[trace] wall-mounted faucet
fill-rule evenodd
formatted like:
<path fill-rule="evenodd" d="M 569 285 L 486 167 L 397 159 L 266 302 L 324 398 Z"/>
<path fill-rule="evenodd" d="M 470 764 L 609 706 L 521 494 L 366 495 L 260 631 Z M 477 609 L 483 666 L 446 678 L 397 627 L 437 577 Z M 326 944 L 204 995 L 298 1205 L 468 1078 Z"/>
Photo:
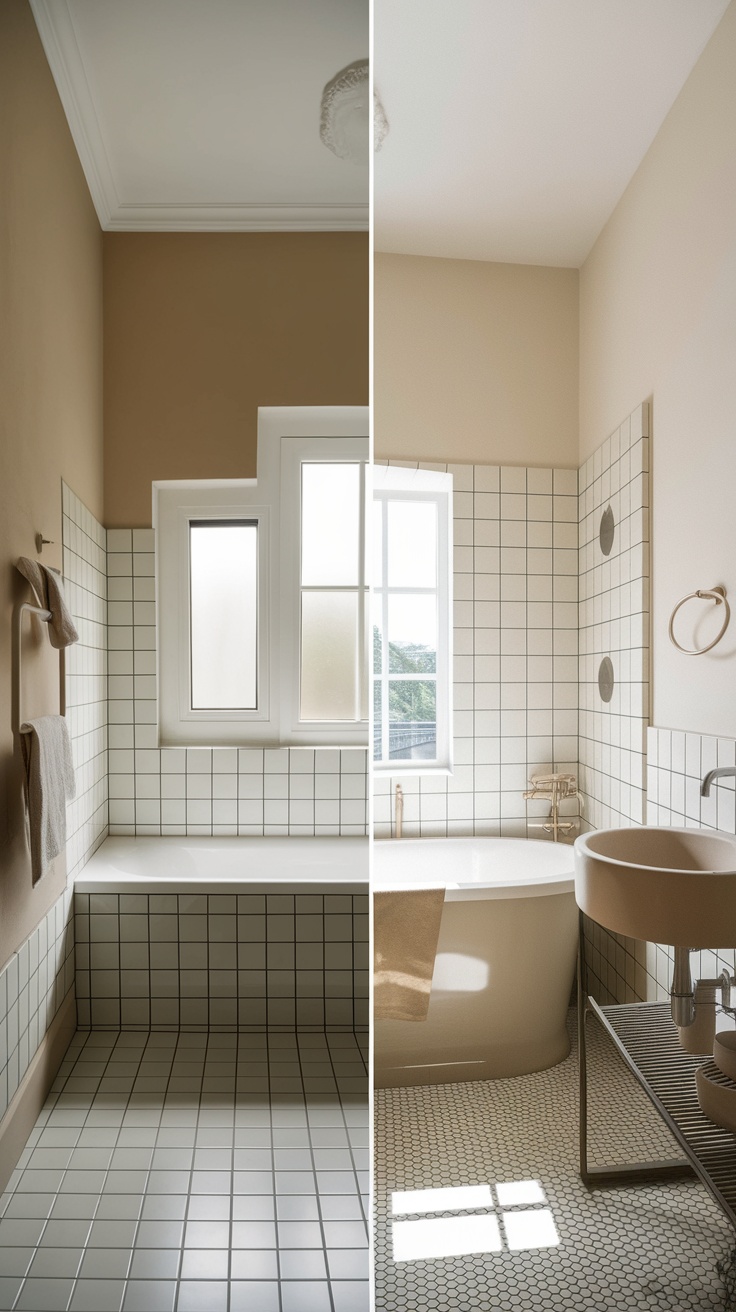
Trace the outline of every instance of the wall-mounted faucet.
<path fill-rule="evenodd" d="M 403 791 L 400 783 L 397 783 L 395 787 L 394 812 L 394 833 L 396 839 L 401 839 L 403 826 Z"/>
<path fill-rule="evenodd" d="M 706 797 L 710 796 L 710 790 L 712 782 L 718 778 L 723 776 L 732 777 L 736 777 L 736 767 L 719 767 L 710 771 L 706 774 L 702 781 L 701 788 L 701 796 Z"/>
<path fill-rule="evenodd" d="M 579 827 L 579 818 L 573 818 L 564 820 L 560 820 L 560 805 L 563 800 L 576 799 L 582 810 L 582 799 L 578 790 L 576 776 L 570 774 L 555 773 L 547 775 L 538 774 L 531 777 L 532 788 L 523 793 L 524 800 L 542 799 L 550 801 L 550 812 L 547 821 L 539 823 L 530 823 L 529 828 L 541 828 L 546 832 L 551 834 L 554 842 L 558 841 L 560 835 L 566 836 L 577 831 Z"/>

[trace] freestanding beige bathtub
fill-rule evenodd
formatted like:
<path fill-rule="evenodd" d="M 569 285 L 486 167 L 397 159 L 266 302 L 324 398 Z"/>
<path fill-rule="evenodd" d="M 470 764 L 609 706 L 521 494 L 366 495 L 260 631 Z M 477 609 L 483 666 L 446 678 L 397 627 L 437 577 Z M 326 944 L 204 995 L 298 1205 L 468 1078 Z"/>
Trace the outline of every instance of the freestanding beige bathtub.
<path fill-rule="evenodd" d="M 508 1077 L 545 1069 L 563 1060 L 569 1052 L 566 1018 L 574 978 L 579 916 L 574 898 L 573 847 L 536 840 L 485 838 L 379 840 L 374 846 L 374 891 L 443 886 L 446 890 L 427 1020 L 422 1022 L 375 1020 L 374 1077 L 377 1088 Z"/>

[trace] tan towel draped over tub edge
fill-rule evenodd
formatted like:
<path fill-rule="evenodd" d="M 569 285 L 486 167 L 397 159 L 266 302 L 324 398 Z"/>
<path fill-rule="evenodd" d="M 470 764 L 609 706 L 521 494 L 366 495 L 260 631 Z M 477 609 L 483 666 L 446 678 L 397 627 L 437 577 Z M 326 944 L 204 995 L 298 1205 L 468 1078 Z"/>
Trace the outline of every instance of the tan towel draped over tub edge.
<path fill-rule="evenodd" d="M 373 990 L 375 1019 L 418 1021 L 426 1021 L 445 893 L 444 888 L 374 892 L 374 977 Z"/>

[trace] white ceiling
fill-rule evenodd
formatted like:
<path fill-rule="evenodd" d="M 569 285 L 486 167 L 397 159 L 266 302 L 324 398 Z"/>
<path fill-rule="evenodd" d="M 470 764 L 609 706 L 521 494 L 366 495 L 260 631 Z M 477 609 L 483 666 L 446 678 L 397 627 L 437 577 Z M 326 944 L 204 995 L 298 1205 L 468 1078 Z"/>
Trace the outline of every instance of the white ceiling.
<path fill-rule="evenodd" d="M 365 230 L 368 220 L 368 169 L 334 157 L 318 137 L 322 88 L 344 67 L 369 55 L 368 0 L 30 0 L 102 227 L 114 230 Z"/>
<path fill-rule="evenodd" d="M 374 205 L 376 250 L 493 261 L 575 267 L 582 263 L 640 163 L 686 79 L 728 5 L 729 0 L 375 0 L 374 81 L 391 128 L 375 164 Z"/>

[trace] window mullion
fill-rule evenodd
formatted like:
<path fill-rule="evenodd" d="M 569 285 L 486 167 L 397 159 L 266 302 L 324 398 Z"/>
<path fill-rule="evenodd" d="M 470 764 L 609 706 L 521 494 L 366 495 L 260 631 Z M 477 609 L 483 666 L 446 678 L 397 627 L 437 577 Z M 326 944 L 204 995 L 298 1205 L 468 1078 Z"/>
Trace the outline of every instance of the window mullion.
<path fill-rule="evenodd" d="M 389 761 L 389 719 L 388 642 L 388 518 L 386 501 L 382 501 L 382 519 L 381 523 L 382 539 L 382 614 L 381 675 L 382 745 L 381 756 L 382 761 Z"/>

